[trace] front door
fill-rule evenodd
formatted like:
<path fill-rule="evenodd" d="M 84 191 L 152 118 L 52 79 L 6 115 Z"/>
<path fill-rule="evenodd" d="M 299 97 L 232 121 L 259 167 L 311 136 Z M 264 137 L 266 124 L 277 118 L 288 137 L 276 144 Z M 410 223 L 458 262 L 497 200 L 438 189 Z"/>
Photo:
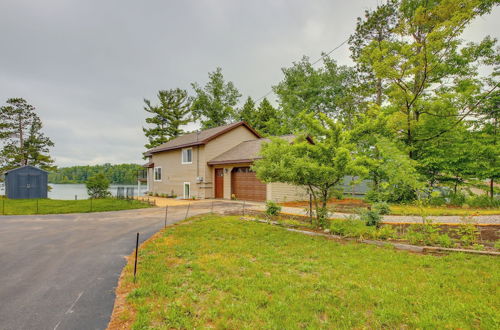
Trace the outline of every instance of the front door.
<path fill-rule="evenodd" d="M 221 168 L 216 168 L 215 171 L 215 198 L 223 198 L 223 188 L 224 184 L 223 169 Z"/>

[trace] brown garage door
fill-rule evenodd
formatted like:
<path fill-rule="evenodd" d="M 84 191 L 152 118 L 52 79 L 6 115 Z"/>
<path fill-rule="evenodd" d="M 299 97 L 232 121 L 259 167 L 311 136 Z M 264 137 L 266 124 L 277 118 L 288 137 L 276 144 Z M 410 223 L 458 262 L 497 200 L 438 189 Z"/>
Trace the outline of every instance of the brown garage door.
<path fill-rule="evenodd" d="M 231 177 L 231 182 L 232 192 L 239 200 L 262 201 L 266 201 L 266 184 L 261 182 L 256 176 L 254 172 L 251 172 L 249 167 L 237 167 L 232 170 Z"/>

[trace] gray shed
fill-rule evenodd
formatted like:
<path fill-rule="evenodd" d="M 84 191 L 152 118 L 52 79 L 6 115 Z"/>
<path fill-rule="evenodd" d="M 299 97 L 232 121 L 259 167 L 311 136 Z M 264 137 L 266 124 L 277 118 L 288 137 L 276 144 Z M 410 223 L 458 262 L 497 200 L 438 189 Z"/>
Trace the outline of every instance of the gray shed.
<path fill-rule="evenodd" d="M 4 173 L 5 181 L 5 189 L 6 197 L 12 199 L 32 199 L 47 198 L 48 186 L 48 172 L 33 166 L 28 165 L 23 167 L 15 168 Z"/>

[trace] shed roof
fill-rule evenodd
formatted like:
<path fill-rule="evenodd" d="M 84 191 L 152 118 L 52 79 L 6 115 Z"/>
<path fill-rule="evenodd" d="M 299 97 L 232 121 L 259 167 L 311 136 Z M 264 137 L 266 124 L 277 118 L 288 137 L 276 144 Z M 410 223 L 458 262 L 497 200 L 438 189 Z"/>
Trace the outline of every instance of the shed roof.
<path fill-rule="evenodd" d="M 270 138 L 262 138 L 260 139 L 245 141 L 232 148 L 212 159 L 208 161 L 208 165 L 226 164 L 237 163 L 249 163 L 255 160 L 260 158 L 259 153 L 261 149 L 262 143 L 270 142 Z M 295 139 L 295 135 L 285 135 L 278 137 L 286 140 L 291 143 Z"/>
<path fill-rule="evenodd" d="M 3 174 L 7 174 L 13 172 L 23 169 L 29 168 L 32 169 L 47 173 L 49 172 L 31 165 L 24 165 L 4 172 Z"/>
<path fill-rule="evenodd" d="M 149 150 L 144 154 L 147 156 L 151 156 L 152 154 L 164 151 L 205 144 L 211 140 L 227 132 L 240 126 L 244 126 L 248 129 L 257 137 L 261 137 L 259 133 L 252 128 L 244 121 L 238 122 L 213 128 L 208 129 L 198 132 L 194 132 L 185 134 L 167 142 Z"/>

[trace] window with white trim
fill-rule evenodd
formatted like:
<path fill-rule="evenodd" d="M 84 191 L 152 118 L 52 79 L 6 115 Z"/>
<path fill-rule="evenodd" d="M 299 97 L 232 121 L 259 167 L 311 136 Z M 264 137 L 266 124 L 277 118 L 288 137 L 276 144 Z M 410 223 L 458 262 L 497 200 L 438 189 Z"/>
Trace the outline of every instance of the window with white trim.
<path fill-rule="evenodd" d="M 192 148 L 184 148 L 186 149 L 182 149 L 182 164 L 192 164 Z"/>
<path fill-rule="evenodd" d="M 161 167 L 155 167 L 154 170 L 154 181 L 162 181 L 162 171 Z"/>

